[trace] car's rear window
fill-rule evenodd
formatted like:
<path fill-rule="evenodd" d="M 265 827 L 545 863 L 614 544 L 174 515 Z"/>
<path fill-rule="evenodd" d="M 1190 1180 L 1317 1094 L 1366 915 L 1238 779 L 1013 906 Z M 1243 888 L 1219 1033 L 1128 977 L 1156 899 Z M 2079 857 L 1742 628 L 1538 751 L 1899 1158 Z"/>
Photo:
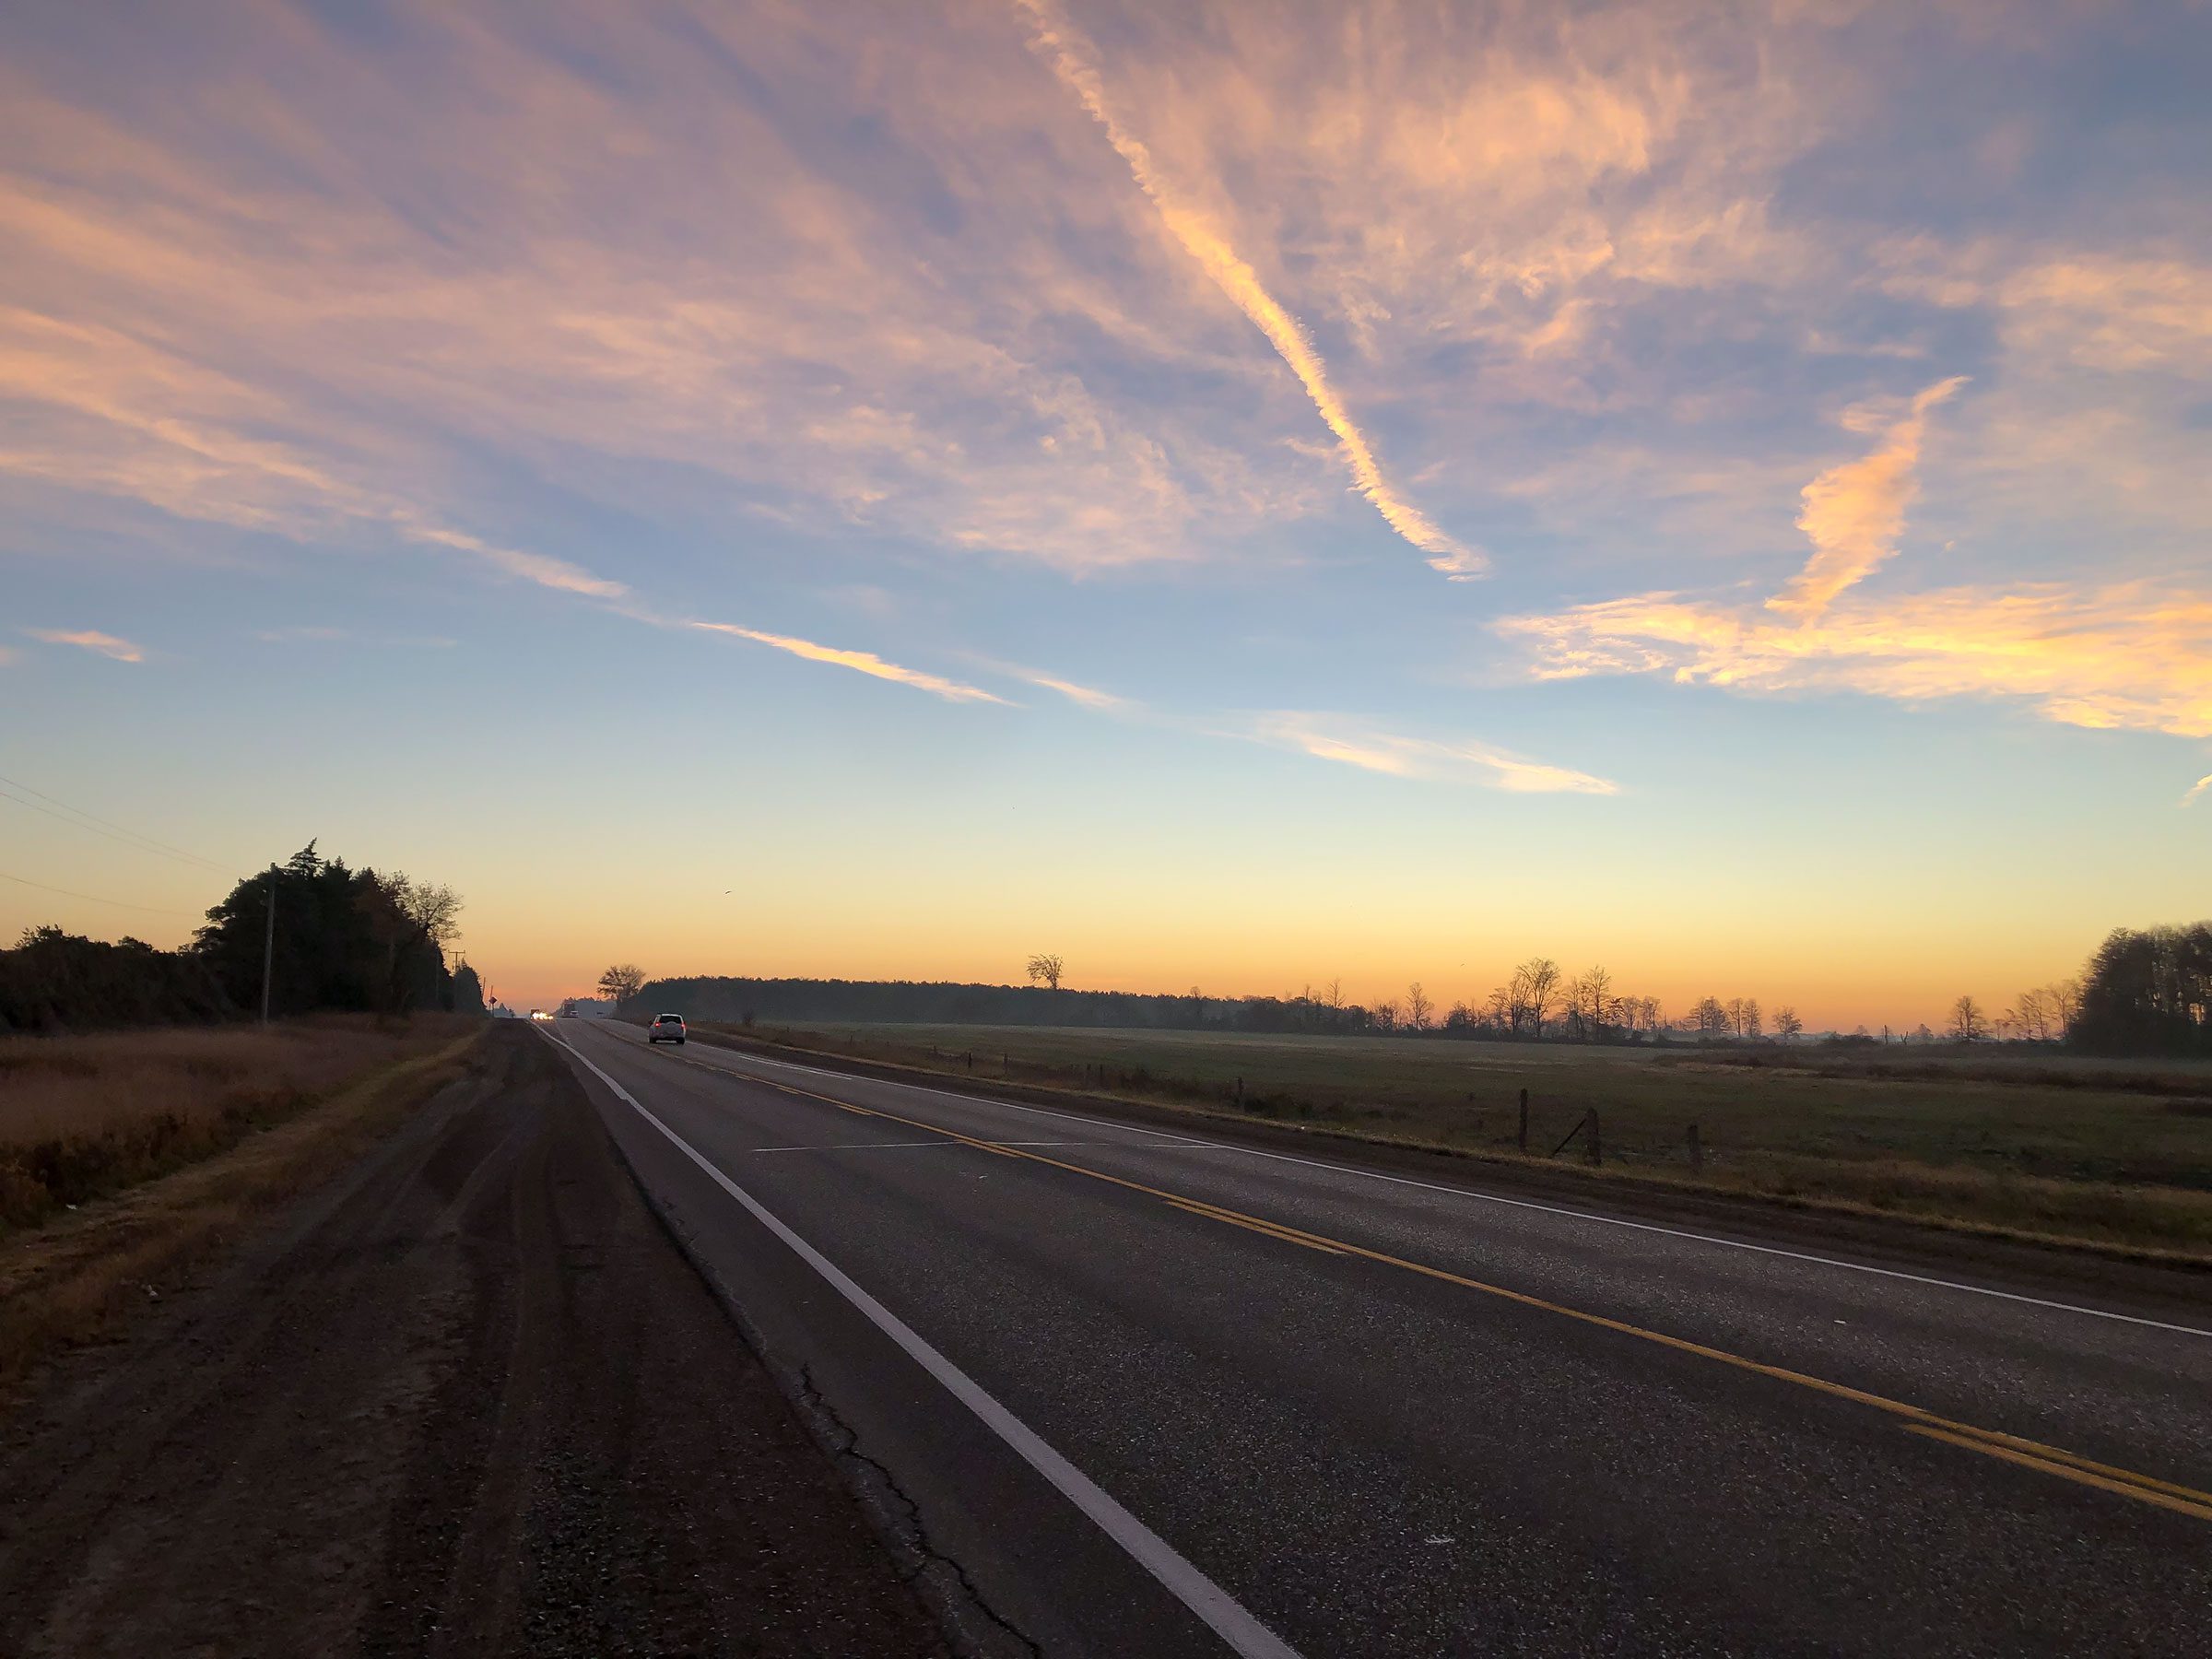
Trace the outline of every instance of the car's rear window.
<path fill-rule="evenodd" d="M 682 1024 L 682 1019 L 680 1016 L 670 1014 L 665 1014 L 656 1018 L 655 1024 Z"/>

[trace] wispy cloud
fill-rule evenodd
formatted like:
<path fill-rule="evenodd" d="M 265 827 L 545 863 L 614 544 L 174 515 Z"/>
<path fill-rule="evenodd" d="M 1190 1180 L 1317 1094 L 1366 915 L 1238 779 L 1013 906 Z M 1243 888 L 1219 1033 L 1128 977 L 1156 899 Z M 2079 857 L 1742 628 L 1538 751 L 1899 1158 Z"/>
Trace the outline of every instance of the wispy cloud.
<path fill-rule="evenodd" d="M 507 574 L 552 589 L 602 599 L 621 597 L 627 587 L 559 559 L 499 545 L 451 526 L 391 488 L 348 477 L 342 468 L 292 442 L 248 434 L 249 426 L 280 424 L 300 436 L 336 440 L 324 422 L 265 388 L 249 386 L 121 330 L 79 324 L 20 307 L 0 307 L 0 394 L 46 407 L 50 430 L 64 431 L 61 412 L 77 418 L 72 442 L 0 452 L 0 468 L 80 488 L 138 499 L 176 515 L 317 541 L 346 524 L 382 524 L 410 543 L 467 554 Z"/>
<path fill-rule="evenodd" d="M 1497 630 L 1530 648 L 1537 678 L 1558 679 L 1612 674 L 1666 673 L 1677 681 L 1754 690 L 1848 689 L 1905 701 L 1959 697 L 2020 700 L 2049 720 L 2091 728 L 2126 727 L 2195 736 L 2212 735 L 2212 596 L 2169 582 L 1959 586 L 1873 599 L 1853 592 L 1866 575 L 1895 557 L 1906 511 L 1917 493 L 1916 469 L 1929 411 L 1956 394 L 1965 377 L 1950 377 L 1924 388 L 1893 418 L 1875 406 L 1856 411 L 1847 425 L 1881 432 L 1880 445 L 1866 456 L 1823 472 L 1805 488 L 1799 524 L 1816 547 L 1806 567 L 1761 607 L 1663 590 L 1500 621 Z"/>
<path fill-rule="evenodd" d="M 874 677 L 906 685 L 953 701 L 1005 704 L 1008 700 L 983 689 L 927 672 L 910 669 L 887 661 L 871 653 L 831 647 L 799 638 L 758 630 L 729 623 L 692 620 L 681 624 L 687 628 L 747 640 L 811 661 L 844 667 Z"/>
<path fill-rule="evenodd" d="M 1832 600 L 1895 555 L 1906 512 L 1917 493 L 1916 470 L 1929 410 L 1952 396 L 1965 382 L 1965 377 L 1950 377 L 1927 387 L 1912 399 L 1906 414 L 1887 427 L 1880 446 L 1868 455 L 1824 472 L 1805 487 L 1798 526 L 1815 546 L 1815 555 L 1783 592 L 1766 601 L 1769 609 L 1809 622 L 1818 618 Z"/>
<path fill-rule="evenodd" d="M 468 533 L 417 523 L 411 512 L 397 515 L 403 535 L 415 542 L 447 547 L 474 555 L 507 573 L 547 588 L 587 597 L 607 599 L 621 597 L 629 591 L 624 583 L 595 575 L 570 562 L 546 555 L 494 545 Z"/>
<path fill-rule="evenodd" d="M 129 641 L 98 630 L 77 630 L 25 629 L 26 635 L 52 644 L 73 646 L 90 651 L 120 662 L 134 664 L 143 662 L 143 649 Z"/>
<path fill-rule="evenodd" d="M 1500 622 L 1500 631 L 1532 647 L 1539 678 L 1663 671 L 1681 683 L 1703 683 L 1746 690 L 1843 689 L 1910 702 L 1959 696 L 2020 700 L 2052 721 L 2094 728 L 2133 728 L 2191 736 L 2212 736 L 2212 596 L 2130 584 L 2091 590 L 2052 584 L 2017 591 L 1960 588 L 1831 607 L 1816 624 L 1786 625 L 1727 605 L 1658 592 Z"/>
<path fill-rule="evenodd" d="M 1334 714 L 1283 711 L 1255 715 L 1247 729 L 1233 735 L 1367 771 L 1401 778 L 1479 784 L 1515 793 L 1567 793 L 1609 795 L 1620 793 L 1618 783 L 1585 772 L 1534 760 L 1489 746 L 1468 741 L 1443 741 L 1401 735 L 1359 720 Z"/>
<path fill-rule="evenodd" d="M 1272 296 L 1251 266 L 1207 218 L 1171 192 L 1147 146 L 1116 114 L 1107 97 L 1094 45 L 1046 0 L 1017 0 L 1031 20 L 1033 44 L 1099 124 L 1173 237 L 1261 332 L 1299 380 L 1338 443 L 1358 490 L 1402 538 L 1429 556 L 1430 564 L 1453 581 L 1471 580 L 1488 568 L 1485 555 L 1454 540 L 1394 489 L 1383 473 L 1371 444 L 1329 382 L 1324 363 L 1303 326 Z"/>
<path fill-rule="evenodd" d="M 2197 781 L 2183 796 L 2181 804 L 2185 806 L 2191 805 L 2212 789 L 2212 774 L 2208 774 Z"/>
<path fill-rule="evenodd" d="M 1142 712 L 1143 705 L 1130 699 L 1038 671 L 1009 666 L 1006 671 L 1029 683 L 1052 691 L 1088 710 L 1100 713 L 1129 714 Z"/>

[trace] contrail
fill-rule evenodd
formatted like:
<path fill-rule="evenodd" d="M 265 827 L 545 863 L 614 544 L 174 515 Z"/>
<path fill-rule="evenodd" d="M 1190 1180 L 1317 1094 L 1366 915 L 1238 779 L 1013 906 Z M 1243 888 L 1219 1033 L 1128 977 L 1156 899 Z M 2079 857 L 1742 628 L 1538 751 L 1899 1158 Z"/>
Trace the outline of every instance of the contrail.
<path fill-rule="evenodd" d="M 1049 59 L 1055 73 L 1099 124 L 1174 237 L 1265 335 L 1302 383 L 1313 405 L 1339 443 L 1358 489 L 1401 537 L 1429 556 L 1429 564 L 1453 580 L 1470 580 L 1488 569 L 1485 555 L 1454 540 L 1391 488 L 1370 446 L 1327 380 L 1325 366 L 1300 324 L 1265 289 L 1253 270 L 1201 215 L 1176 201 L 1158 173 L 1146 145 L 1122 124 L 1108 105 L 1091 43 L 1059 14 L 1052 0 L 1015 0 L 1033 24 L 1032 47 Z"/>
<path fill-rule="evenodd" d="M 841 666 L 872 677 L 913 687 L 952 701 L 971 701 L 1005 704 L 1006 700 L 982 689 L 926 672 L 905 668 L 867 652 L 827 646 L 797 637 L 782 635 L 722 622 L 689 620 L 680 626 L 747 640 L 812 661 Z"/>

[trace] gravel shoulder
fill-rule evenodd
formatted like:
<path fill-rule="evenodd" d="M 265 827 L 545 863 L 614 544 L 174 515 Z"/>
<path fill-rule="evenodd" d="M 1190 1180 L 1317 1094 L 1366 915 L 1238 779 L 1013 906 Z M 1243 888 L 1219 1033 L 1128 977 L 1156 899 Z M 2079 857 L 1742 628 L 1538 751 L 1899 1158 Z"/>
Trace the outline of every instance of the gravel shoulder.
<path fill-rule="evenodd" d="M 118 1344 L 69 1356 L 0 1430 L 0 1650 L 15 1654 L 535 1653 L 943 1654 L 944 1641 L 768 1371 L 645 1204 L 591 1106 L 544 1042 L 515 1028 L 488 1033 L 480 1063 L 347 1174 L 300 1202 L 203 1284 L 167 1300 Z"/>

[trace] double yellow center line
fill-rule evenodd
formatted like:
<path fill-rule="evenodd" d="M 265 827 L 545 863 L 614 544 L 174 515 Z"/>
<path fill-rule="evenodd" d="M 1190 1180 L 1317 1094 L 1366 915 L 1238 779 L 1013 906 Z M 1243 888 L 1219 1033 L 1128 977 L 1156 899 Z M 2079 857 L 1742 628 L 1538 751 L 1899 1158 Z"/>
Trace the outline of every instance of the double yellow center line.
<path fill-rule="evenodd" d="M 853 1113 L 920 1129 L 984 1152 L 1028 1160 L 1147 1195 L 1190 1215 L 1238 1227 L 1314 1251 L 1367 1260 L 1856 1404 L 1900 1418 L 1912 1433 L 2201 1520 L 2212 1521 L 2212 1494 L 2095 1461 L 2037 1441 L 1961 1423 L 1900 1401 L 1423 1264 L 1176 1194 L 1065 1160 L 960 1134 L 940 1125 L 880 1111 L 748 1074 L 748 1080 Z"/>

